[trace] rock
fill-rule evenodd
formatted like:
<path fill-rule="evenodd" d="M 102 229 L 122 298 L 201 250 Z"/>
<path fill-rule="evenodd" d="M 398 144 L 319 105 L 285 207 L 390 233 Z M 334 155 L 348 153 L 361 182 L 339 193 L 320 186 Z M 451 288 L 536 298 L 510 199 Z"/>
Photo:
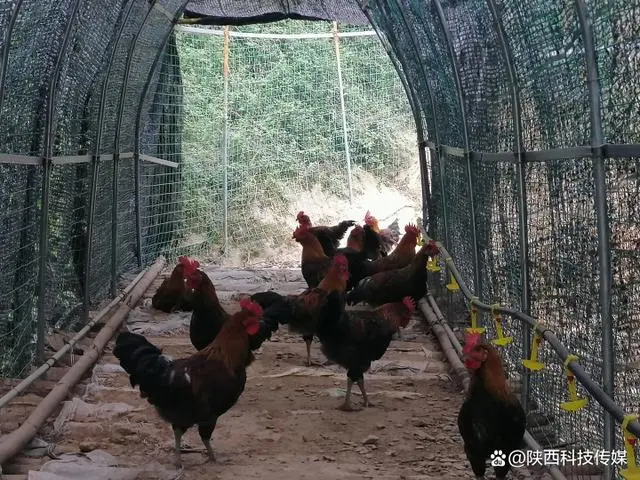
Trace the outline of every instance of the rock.
<path fill-rule="evenodd" d="M 385 452 L 385 454 L 386 456 L 395 457 L 397 454 L 395 450 L 389 450 Z"/>
<path fill-rule="evenodd" d="M 308 440 L 307 436 L 303 435 L 302 436 L 302 441 L 304 442 L 308 442 Z"/>
<path fill-rule="evenodd" d="M 356 452 L 360 454 L 366 454 L 370 451 L 365 447 L 361 447 L 357 449 Z"/>
<path fill-rule="evenodd" d="M 414 436 L 420 440 L 427 441 L 435 441 L 435 437 L 426 433 L 419 431 L 415 432 L 414 431 Z"/>
<path fill-rule="evenodd" d="M 323 454 L 322 459 L 329 462 L 335 462 L 336 460 L 336 458 L 331 456 L 325 455 L 324 456 Z"/>
<path fill-rule="evenodd" d="M 386 425 L 382 424 L 377 424 L 376 427 L 379 430 L 385 429 L 386 427 Z"/>
<path fill-rule="evenodd" d="M 378 436 L 370 435 L 366 437 L 362 442 L 363 445 L 377 445 L 379 440 Z"/>
<path fill-rule="evenodd" d="M 412 422 L 413 426 L 418 427 L 428 427 L 429 425 L 425 420 L 418 418 L 412 418 Z"/>
<path fill-rule="evenodd" d="M 92 451 L 96 449 L 98 447 L 94 444 L 89 442 L 81 442 L 79 445 L 79 450 L 84 453 L 87 453 Z"/>

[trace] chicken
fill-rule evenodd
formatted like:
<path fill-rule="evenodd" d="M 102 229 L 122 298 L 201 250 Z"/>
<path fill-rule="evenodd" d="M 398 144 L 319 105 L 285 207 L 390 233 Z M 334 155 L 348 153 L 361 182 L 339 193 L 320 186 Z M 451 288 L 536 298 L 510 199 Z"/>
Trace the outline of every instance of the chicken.
<path fill-rule="evenodd" d="M 382 257 L 374 261 L 364 262 L 362 265 L 363 276 L 370 276 L 379 272 L 406 267 L 412 261 L 415 256 L 415 250 L 417 242 L 420 237 L 420 231 L 417 226 L 411 224 L 405 225 L 405 234 L 400 241 L 397 247 L 387 256 Z"/>
<path fill-rule="evenodd" d="M 300 225 L 293 233 L 293 238 L 302 245 L 301 262 L 301 269 L 303 277 L 309 287 L 316 287 L 326 274 L 331 264 L 331 259 L 325 254 L 317 237 L 310 232 L 310 228 L 306 225 Z"/>
<path fill-rule="evenodd" d="M 187 286 L 192 292 L 192 302 L 193 310 L 190 322 L 189 331 L 190 339 L 192 344 L 197 350 L 201 350 L 208 346 L 214 339 L 224 324 L 231 316 L 226 312 L 219 302 L 214 285 L 206 274 L 201 270 L 197 269 L 187 277 Z"/>
<path fill-rule="evenodd" d="M 346 247 L 337 250 L 340 251 L 346 249 L 351 250 L 355 252 L 362 252 L 364 249 L 364 231 L 362 226 L 356 225 L 351 231 L 347 239 Z"/>
<path fill-rule="evenodd" d="M 152 307 L 158 310 L 168 313 L 175 310 L 192 311 L 191 297 L 190 293 L 185 284 L 185 278 L 198 268 L 199 264 L 197 261 L 185 256 L 181 256 L 169 277 L 164 280 L 152 298 Z"/>
<path fill-rule="evenodd" d="M 346 300 L 348 304 L 355 304 L 365 301 L 372 305 L 380 305 L 386 303 L 399 301 L 407 295 L 412 297 L 416 303 L 427 293 L 427 275 L 426 264 L 429 258 L 436 255 L 439 251 L 434 241 L 430 241 L 421 247 L 409 265 L 399 269 L 384 271 L 362 279 L 354 289 L 347 293 Z"/>
<path fill-rule="evenodd" d="M 392 222 L 386 229 L 380 230 L 377 219 L 370 214 L 370 211 L 367 211 L 364 220 L 365 224 L 364 228 L 365 234 L 365 249 L 367 256 L 371 260 L 375 260 L 381 257 L 386 256 L 393 246 L 398 240 L 400 236 L 399 224 L 397 219 Z"/>
<path fill-rule="evenodd" d="M 283 302 L 291 308 L 287 313 L 283 307 L 279 319 L 279 323 L 288 325 L 291 332 L 300 333 L 305 341 L 307 354 L 306 365 L 311 367 L 311 346 L 318 321 L 324 315 L 323 311 L 328 293 L 335 291 L 341 297 L 345 290 L 349 274 L 347 260 L 343 255 L 338 254 L 333 258 L 331 267 L 317 287 L 308 289 L 298 295 L 282 296 L 272 291 L 255 293 L 249 298 L 258 303 L 264 308 L 270 308 L 274 303 Z"/>
<path fill-rule="evenodd" d="M 119 334 L 113 353 L 130 377 L 132 387 L 139 385 L 141 397 L 146 398 L 164 420 L 170 423 L 174 433 L 176 466 L 181 467 L 181 456 L 182 436 L 191 427 L 197 424 L 200 437 L 210 460 L 215 461 L 215 456 L 210 443 L 218 418 L 234 405 L 244 390 L 246 379 L 246 368 L 253 360 L 250 344 L 252 336 L 270 334 L 269 328 L 262 328 L 266 323 L 260 319 L 270 315 L 257 304 L 245 299 L 241 304 L 241 311 L 235 314 L 226 322 L 213 342 L 204 349 L 189 357 L 175 360 L 170 359 L 141 335 L 125 332 Z M 273 321 L 267 323 L 272 326 Z"/>
<path fill-rule="evenodd" d="M 458 416 L 458 427 L 464 442 L 464 450 L 477 479 L 484 479 L 486 463 L 494 451 L 499 450 L 508 457 L 512 451 L 521 448 L 526 425 L 525 413 L 517 397 L 510 391 L 500 357 L 493 346 L 483 343 L 479 334 L 468 334 L 463 351 L 465 366 L 473 372 L 468 392 Z M 496 480 L 505 479 L 510 467 L 506 461 L 504 466 L 494 466 Z"/>
<path fill-rule="evenodd" d="M 347 240 L 347 246 L 337 250 L 337 253 L 344 255 L 347 259 L 349 267 L 349 277 L 346 288 L 347 291 L 351 290 L 360 280 L 366 276 L 363 268 L 366 266 L 367 261 L 364 249 L 364 232 L 363 227 L 356 225 L 352 230 Z"/>
<path fill-rule="evenodd" d="M 361 391 L 365 407 L 371 406 L 365 388 L 363 375 L 370 367 L 372 362 L 381 358 L 386 351 L 394 335 L 400 328 L 407 325 L 415 309 L 415 303 L 412 298 L 407 296 L 399 302 L 393 303 L 387 303 L 371 311 L 346 312 L 343 308 L 338 308 L 339 314 L 325 314 L 317 326 L 316 333 L 321 343 L 322 350 L 329 360 L 333 361 L 347 369 L 347 388 L 344 402 L 339 408 L 347 411 L 354 411 L 350 398 L 352 386 L 355 382 Z M 336 311 L 336 301 L 344 308 L 344 303 L 336 297 L 336 293 L 332 293 L 328 299 L 328 311 Z"/>
<path fill-rule="evenodd" d="M 339 224 L 331 227 L 325 226 L 312 226 L 310 219 L 302 210 L 297 215 L 296 220 L 299 222 L 300 226 L 308 226 L 311 233 L 317 237 L 326 256 L 331 258 L 335 254 L 343 237 L 348 229 L 356 224 L 356 222 L 352 220 L 341 221 Z"/>

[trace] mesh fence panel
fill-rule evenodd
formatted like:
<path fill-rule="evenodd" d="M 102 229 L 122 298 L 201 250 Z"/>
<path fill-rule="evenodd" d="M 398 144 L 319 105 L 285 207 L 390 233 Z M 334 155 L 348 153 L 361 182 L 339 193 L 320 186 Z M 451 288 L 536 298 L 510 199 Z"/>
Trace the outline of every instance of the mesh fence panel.
<path fill-rule="evenodd" d="M 26 0 L 19 6 L 14 2 L 0 2 L 0 24 L 4 27 L 0 52 L 7 55 L 1 69 L 3 77 L 0 110 L 0 197 L 5 207 L 0 215 L 0 276 L 1 280 L 0 309 L 0 376 L 23 376 L 33 363 L 37 328 L 75 329 L 82 314 L 85 277 L 89 275 L 89 298 L 92 304 L 100 302 L 107 295 L 111 260 L 111 221 L 112 161 L 106 156 L 97 165 L 97 183 L 92 185 L 93 164 L 89 161 L 96 147 L 99 121 L 104 120 L 99 151 L 113 153 L 116 117 L 124 81 L 124 71 L 135 34 L 141 27 L 151 6 L 144 2 L 80 0 L 33 2 Z M 158 2 L 149 15 L 156 20 L 145 34 L 146 50 L 137 55 L 153 56 L 171 26 L 170 15 L 182 7 L 182 2 Z M 44 180 L 41 166 L 45 152 L 45 132 L 49 128 L 52 132 L 49 145 L 53 156 L 50 167 L 47 225 L 47 250 L 44 262 L 43 283 L 39 284 L 39 271 Z M 94 218 L 92 268 L 87 273 L 86 256 L 91 187 L 96 189 L 97 204 Z M 118 196 L 118 205 L 130 205 L 132 196 L 133 166 L 131 155 L 119 179 L 124 194 Z M 123 260 L 118 273 L 131 268 L 136 251 L 122 247 L 120 256 Z M 146 80 L 151 61 L 137 67 L 137 75 Z M 104 81 L 106 85 L 105 110 L 100 109 Z M 38 300 L 43 300 L 43 314 L 39 317 Z M 125 245 L 128 233 L 127 229 L 119 244 Z M 50 85 L 56 85 L 53 98 L 49 94 Z M 127 131 L 132 130 L 132 121 L 128 118 Z M 121 208 L 128 217 L 131 210 Z"/>
<path fill-rule="evenodd" d="M 415 125 L 399 79 L 375 36 L 360 34 L 362 28 L 339 28 L 360 36 L 339 38 L 339 45 L 349 158 L 346 154 L 336 52 L 330 23 L 284 22 L 268 26 L 232 28 L 229 35 L 229 74 L 225 81 L 223 70 L 225 41 L 221 30 L 179 29 L 164 53 L 157 86 L 144 100 L 148 113 L 141 136 L 142 153 L 178 163 L 178 168 L 143 162 L 142 229 L 143 259 L 162 252 L 171 257 L 186 252 L 233 264 L 277 263 L 295 265 L 299 260 L 288 239 L 298 210 L 306 211 L 317 224 L 331 224 L 347 217 L 360 220 L 368 208 L 385 224 L 399 217 L 401 225 L 420 216 L 420 177 L 415 148 Z M 349 203 L 349 165 L 351 169 L 353 204 Z"/>
<path fill-rule="evenodd" d="M 0 51 L 7 53 L 0 98 L 0 197 L 5 207 L 0 214 L 0 375 L 24 375 L 33 360 L 39 295 L 45 296 L 43 325 L 70 329 L 78 318 L 87 277 L 92 305 L 107 297 L 114 265 L 117 277 L 160 255 L 192 254 L 230 263 L 298 263 L 298 253 L 286 239 L 298 210 L 305 210 L 316 223 L 328 224 L 349 217 L 360 220 L 368 208 L 385 224 L 399 216 L 401 225 L 421 214 L 413 119 L 401 84 L 377 39 L 370 35 L 339 38 L 339 61 L 329 23 L 292 22 L 232 29 L 228 49 L 229 76 L 224 76 L 225 46 L 224 36 L 178 29 L 161 50 L 182 1 L 24 0 L 16 14 L 16 2 L 0 2 Z M 368 13 L 389 44 L 416 98 L 431 142 L 464 149 L 464 121 L 471 151 L 510 152 L 518 145 L 516 113 L 521 117 L 524 152 L 590 145 L 592 138 L 584 37 L 574 2 L 542 0 L 526 3 L 503 0 L 441 0 L 442 19 L 435 0 L 423 2 L 367 2 Z M 603 378 L 602 326 L 599 301 L 598 238 L 593 160 L 573 153 L 562 158 L 530 159 L 523 165 L 529 256 L 531 313 L 559 336 L 597 382 Z M 522 309 L 523 296 L 518 165 L 511 159 L 472 156 L 470 179 L 466 158 L 446 149 L 430 150 L 430 234 L 447 241 L 465 282 L 475 290 L 474 254 L 478 252 L 481 284 L 475 293 L 487 300 Z M 606 197 L 610 222 L 612 265 L 612 318 L 615 331 L 615 400 L 627 411 L 638 410 L 637 278 L 638 158 L 619 155 L 606 161 Z M 638 143 L 638 49 L 640 4 L 636 1 L 588 2 L 596 45 L 605 143 Z M 546 345 L 540 354 L 546 369 L 532 375 L 532 432 L 544 446 L 602 447 L 603 411 L 592 398 L 586 408 L 570 415 L 559 406 L 568 396 L 563 368 Z M 52 127 L 52 155 L 67 159 L 51 166 L 44 292 L 38 283 L 45 129 Z M 505 318 L 505 330 L 515 341 L 504 352 L 513 379 L 522 374 L 521 323 Z M 468 324 L 467 305 L 459 293 L 439 288 L 439 303 L 457 327 Z M 450 279 L 445 269 L 432 277 L 440 288 Z M 490 338 L 496 334 L 489 314 L 482 317 Z M 48 92 L 58 66 L 60 75 L 54 98 Z M 48 125 L 47 106 L 53 105 L 53 124 Z M 509 61 L 517 84 L 510 89 Z M 89 242 L 91 268 L 84 262 Z M 462 92 L 456 89 L 455 73 L 459 73 Z M 363 28 L 339 28 L 358 35 Z M 349 204 L 349 179 L 355 196 Z M 340 60 L 343 91 L 337 78 Z M 89 215 L 93 192 L 97 201 Z M 115 217 L 117 238 L 111 238 Z"/>
<path fill-rule="evenodd" d="M 553 330 L 596 382 L 603 382 L 603 333 L 599 292 L 600 283 L 594 159 L 571 152 L 560 153 L 557 149 L 592 145 L 591 109 L 585 50 L 585 32 L 593 25 L 599 82 L 605 144 L 638 144 L 638 28 L 639 2 L 586 2 L 591 21 L 581 26 L 578 13 L 580 2 L 541 0 L 527 4 L 503 0 L 440 1 L 459 69 L 464 109 L 460 111 L 448 45 L 436 1 L 398 2 L 367 1 L 373 24 L 392 41 L 393 55 L 410 66 L 406 73 L 427 112 L 425 99 L 433 98 L 435 115 L 428 131 L 434 144 L 463 148 L 462 125 L 466 119 L 472 156 L 472 183 L 478 246 L 471 241 L 470 195 L 464 158 L 445 153 L 443 163 L 431 162 L 432 209 L 441 217 L 447 213 L 448 228 L 445 232 L 443 218 L 429 224 L 441 241 L 448 237 L 450 252 L 466 283 L 472 287 L 474 248 L 479 252 L 481 286 L 475 293 L 485 300 L 522 309 L 523 294 L 527 288 L 532 314 Z M 606 159 L 606 198 L 610 220 L 612 275 L 611 305 L 615 342 L 615 399 L 626 413 L 638 410 L 638 366 L 634 356 L 638 346 L 633 332 L 637 330 L 637 232 L 638 160 L 616 152 L 616 159 Z M 566 376 L 556 354 L 543 344 L 541 355 L 546 369 L 532 374 L 525 371 L 519 361 L 528 353 L 523 351 L 521 322 L 506 318 L 505 331 L 515 340 L 504 352 L 511 376 L 529 375 L 532 383 L 530 430 L 545 447 L 603 448 L 604 412 L 593 397 L 586 408 L 571 414 L 559 407 L 568 397 Z M 467 305 L 461 294 L 441 288 L 450 280 L 445 270 L 435 277 L 439 303 L 451 323 L 460 328 L 469 324 Z M 518 147 L 518 114 L 521 124 L 526 212 L 520 212 L 520 176 L 516 156 L 505 155 Z M 529 285 L 523 285 L 520 216 L 527 213 Z M 483 317 L 489 339 L 496 335 L 489 314 Z M 478 152 L 505 152 L 487 159 Z M 513 69 L 515 86 L 510 90 L 509 66 Z M 622 448 L 621 436 L 616 437 L 617 447 Z M 590 395 L 579 387 L 580 395 Z"/>

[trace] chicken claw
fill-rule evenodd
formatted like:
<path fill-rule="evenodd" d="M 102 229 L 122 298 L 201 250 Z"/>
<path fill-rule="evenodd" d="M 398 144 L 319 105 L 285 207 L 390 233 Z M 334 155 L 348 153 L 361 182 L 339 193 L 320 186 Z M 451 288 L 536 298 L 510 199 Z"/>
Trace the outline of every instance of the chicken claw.
<path fill-rule="evenodd" d="M 210 444 L 206 444 L 206 449 L 208 460 L 214 463 L 216 463 L 216 457 L 214 453 Z"/>
<path fill-rule="evenodd" d="M 182 437 L 184 433 L 180 428 L 173 426 L 174 438 L 174 464 L 176 468 L 182 469 L 183 467 L 181 456 L 181 451 Z"/>
<path fill-rule="evenodd" d="M 354 407 L 352 403 L 350 401 L 346 401 L 338 407 L 338 409 L 347 412 L 354 412 L 359 411 L 362 409 L 359 407 Z"/>

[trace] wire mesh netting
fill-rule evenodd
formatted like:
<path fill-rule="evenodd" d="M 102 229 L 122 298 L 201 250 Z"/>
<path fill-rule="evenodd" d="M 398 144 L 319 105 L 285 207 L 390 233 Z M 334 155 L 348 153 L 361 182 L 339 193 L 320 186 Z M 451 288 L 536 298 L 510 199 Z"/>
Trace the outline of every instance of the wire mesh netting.
<path fill-rule="evenodd" d="M 148 100 L 152 113 L 143 131 L 142 152 L 180 164 L 173 168 L 143 162 L 143 189 L 153 189 L 152 184 L 166 185 L 150 194 L 143 209 L 143 257 L 148 260 L 161 250 L 171 255 L 186 251 L 228 263 L 276 263 L 295 265 L 299 258 L 289 239 L 298 210 L 305 210 L 315 223 L 326 224 L 350 217 L 360 220 L 368 208 L 389 224 L 397 216 L 403 221 L 414 221 L 419 214 L 420 181 L 415 149 L 415 128 L 402 85 L 376 37 L 362 28 L 340 27 L 338 59 L 331 23 L 287 22 L 267 26 L 231 28 L 226 42 L 223 29 L 178 28 L 174 43 L 169 43 L 161 64 L 158 89 Z M 172 128 L 173 116 L 179 112 L 184 115 L 184 125 Z M 228 76 L 224 74 L 225 49 L 228 53 Z M 342 79 L 344 110 L 343 116 L 339 75 Z M 180 88 L 176 88 L 176 75 L 181 75 Z M 167 192 L 179 184 L 181 192 Z M 178 209 L 173 217 L 168 213 L 171 208 Z"/>
<path fill-rule="evenodd" d="M 426 188 L 429 233 L 445 242 L 467 285 L 482 299 L 527 311 L 556 333 L 593 379 L 604 385 L 613 374 L 613 397 L 626 413 L 640 408 L 637 328 L 640 317 L 638 290 L 638 148 L 638 52 L 640 3 L 636 1 L 586 2 L 480 0 L 360 1 L 391 54 L 406 88 L 376 37 L 365 27 L 339 27 L 338 37 L 328 22 L 289 22 L 229 28 L 173 27 L 186 2 L 179 0 L 25 0 L 0 2 L 0 197 L 5 207 L 0 214 L 0 375 L 21 376 L 33 365 L 37 341 L 48 328 L 72 329 L 85 319 L 84 311 L 115 292 L 120 276 L 150 263 L 159 255 L 195 254 L 204 259 L 237 264 L 297 264 L 298 254 L 289 238 L 297 211 L 307 211 L 314 223 L 327 224 L 349 217 L 359 221 L 369 209 L 385 224 L 399 217 L 401 224 L 422 215 L 413 113 L 423 121 L 430 146 Z M 531 373 L 520 362 L 529 355 L 528 338 L 520 322 L 505 318 L 505 330 L 515 341 L 504 349 L 510 375 L 516 384 L 531 380 L 530 430 L 544 447 L 605 448 L 605 414 L 593 396 L 584 410 L 568 414 L 560 405 L 568 397 L 564 367 L 548 346 L 542 345 L 543 371 Z M 456 327 L 468 325 L 468 306 L 459 292 L 440 288 L 438 302 Z M 317 16 L 309 6 L 300 15 L 327 18 L 337 11 L 362 21 L 354 2 L 323 3 Z M 286 14 L 287 6 L 269 9 L 236 3 L 244 19 Z M 188 12 L 222 16 L 221 2 L 193 2 Z M 610 234 L 611 272 L 600 270 L 605 235 Z M 490 314 L 481 316 L 490 338 L 496 335 Z M 611 352 L 601 346 L 611 327 L 615 338 Z M 604 318 L 600 295 L 611 308 L 611 320 Z M 609 229 L 597 212 L 606 206 Z M 451 280 L 443 268 L 438 288 Z M 587 69 L 592 52 L 598 72 Z M 592 27 L 595 52 L 589 51 Z"/>
<path fill-rule="evenodd" d="M 637 236 L 638 158 L 615 153 L 615 144 L 638 143 L 638 20 L 639 2 L 565 2 L 542 0 L 527 4 L 500 0 L 431 0 L 424 3 L 373 1 L 364 5 L 375 27 L 390 40 L 394 56 L 403 64 L 420 100 L 425 118 L 434 118 L 428 130 L 433 144 L 431 169 L 432 207 L 440 218 L 428 225 L 436 238 L 445 242 L 465 282 L 481 299 L 528 311 L 560 338 L 594 380 L 606 385 L 606 358 L 613 362 L 615 399 L 624 412 L 638 411 L 638 372 L 636 331 L 638 327 Z M 516 388 L 524 375 L 531 381 L 530 430 L 543 447 L 579 449 L 623 448 L 622 437 L 617 434 L 614 445 L 605 443 L 605 413 L 593 396 L 585 409 L 570 413 L 560 407 L 569 397 L 563 365 L 550 347 L 543 345 L 540 355 L 545 370 L 531 373 L 520 362 L 530 354 L 520 321 L 506 318 L 505 330 L 515 341 L 503 351 Z M 600 273 L 599 243 L 607 225 L 598 222 L 597 207 L 608 202 L 612 287 L 610 292 L 611 322 L 601 316 L 600 285 L 605 273 Z M 469 324 L 467 301 L 459 293 L 440 288 L 451 279 L 443 269 L 437 299 L 453 325 L 461 329 Z M 605 199 L 597 197 L 598 157 L 588 156 L 593 142 L 612 145 L 603 152 L 617 158 L 605 159 Z M 598 72 L 587 72 L 592 27 Z M 603 351 L 602 340 L 612 325 L 614 336 L 614 351 Z M 497 335 L 490 314 L 482 317 L 490 339 Z M 462 134 L 466 125 L 470 149 L 461 156 L 450 147 L 466 148 Z M 472 183 L 467 182 L 466 156 L 472 157 Z M 476 245 L 471 237 L 472 217 L 476 223 Z M 518 149 L 524 153 L 522 165 L 514 153 Z M 481 152 L 506 152 L 490 158 Z M 456 89 L 455 74 L 460 78 L 461 92 Z M 603 114 L 596 110 L 599 94 Z M 597 90 L 590 104 L 590 87 Z M 580 152 L 566 149 L 584 146 Z M 474 268 L 480 272 L 477 286 Z M 591 396 L 579 387 L 579 395 Z M 604 138 L 597 136 L 601 126 Z M 456 53 L 452 60 L 448 48 Z"/>
<path fill-rule="evenodd" d="M 9 39 L 2 98 L 0 190 L 4 203 L 1 252 L 3 287 L 0 297 L 0 375 L 20 376 L 27 372 L 36 354 L 36 333 L 52 328 L 73 330 L 85 320 L 86 309 L 115 293 L 119 277 L 166 255 L 171 263 L 178 254 L 196 254 L 202 259 L 238 264 L 267 262 L 294 265 L 299 259 L 290 237 L 298 210 L 305 210 L 315 223 L 331 223 L 350 217 L 360 221 L 369 208 L 384 224 L 399 218 L 402 224 L 420 217 L 420 178 L 415 141 L 415 125 L 401 82 L 374 32 L 364 27 L 333 26 L 328 22 L 283 22 L 267 26 L 232 28 L 226 40 L 222 28 L 172 28 L 171 16 L 183 7 L 183 2 L 85 1 L 49 2 L 36 12 L 34 3 L 25 0 L 20 8 L 0 10 L 4 24 L 15 23 Z M 43 279 L 39 277 L 42 246 L 46 248 Z M 40 217 L 46 220 L 44 237 Z M 36 41 L 26 36 L 33 29 Z M 42 162 L 50 167 L 43 175 Z"/>
<path fill-rule="evenodd" d="M 23 376 L 33 364 L 38 331 L 42 340 L 48 328 L 71 330 L 83 323 L 86 299 L 95 304 L 103 299 L 109 290 L 108 280 L 113 258 L 111 250 L 113 173 L 113 157 L 108 155 L 114 152 L 118 108 L 123 90 L 134 92 L 141 90 L 161 41 L 171 29 L 170 14 L 179 12 L 183 2 L 157 2 L 152 5 L 134 1 L 92 1 L 38 2 L 26 0 L 21 2 L 1 2 L 0 15 L 3 31 L 0 101 L 0 197 L 5 207 L 0 215 L 2 224 L 0 252 L 2 287 L 0 295 L 0 376 Z M 118 218 L 129 218 L 133 186 L 132 153 L 119 175 L 120 188 Z M 125 248 L 121 239 L 116 269 L 118 276 L 137 264 L 135 250 Z M 132 119 L 125 118 L 129 141 L 120 148 L 125 154 L 133 149 Z M 147 16 L 157 21 L 149 21 L 144 41 L 134 43 Z M 127 72 L 128 59 L 135 61 L 135 73 Z M 91 222 L 93 231 L 91 242 L 87 242 L 87 227 Z M 121 228 L 130 237 L 130 229 Z"/>

